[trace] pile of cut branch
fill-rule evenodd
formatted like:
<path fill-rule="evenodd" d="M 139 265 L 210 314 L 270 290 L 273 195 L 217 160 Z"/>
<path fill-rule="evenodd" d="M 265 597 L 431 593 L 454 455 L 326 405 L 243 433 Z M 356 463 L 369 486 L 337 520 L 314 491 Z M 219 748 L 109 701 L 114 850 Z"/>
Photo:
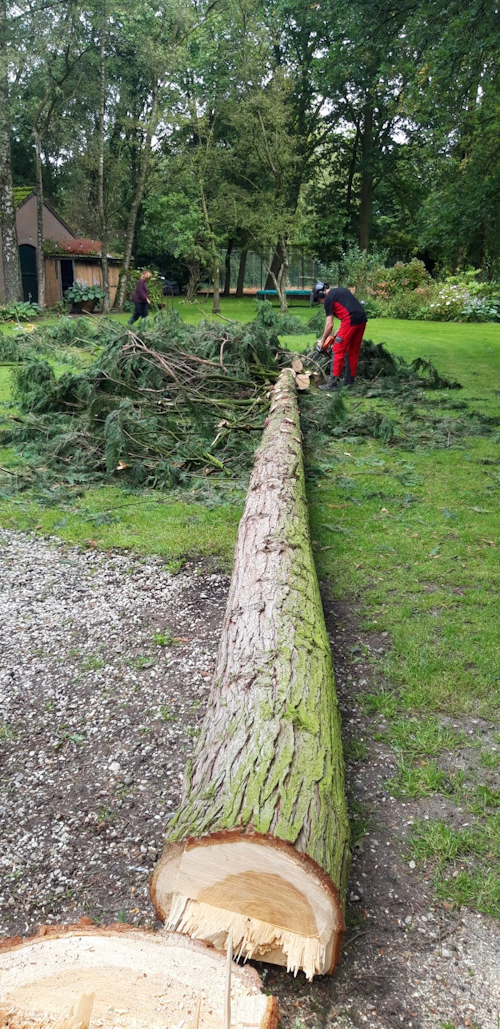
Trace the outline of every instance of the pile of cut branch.
<path fill-rule="evenodd" d="M 282 367 L 292 363 L 293 354 L 281 345 L 278 333 L 292 335 L 313 328 L 297 319 L 278 315 L 264 303 L 251 323 L 205 321 L 195 327 L 187 325 L 177 314 L 159 316 L 137 334 L 115 320 L 103 320 L 89 327 L 71 319 L 62 319 L 54 326 L 37 330 L 24 341 L 24 360 L 13 368 L 15 412 L 6 415 L 0 445 L 13 445 L 22 455 L 23 465 L 12 474 L 3 468 L 2 492 L 34 489 L 57 501 L 57 490 L 116 480 L 149 488 L 206 490 L 208 483 L 222 481 L 245 486 L 258 434 L 262 431 L 269 404 L 269 392 Z M 425 432 L 449 445 L 450 431 L 447 423 L 440 436 L 420 407 L 424 389 L 459 389 L 459 384 L 444 379 L 431 364 L 419 360 L 411 365 L 388 352 L 383 345 L 363 341 L 355 394 L 361 398 L 377 398 L 373 410 L 364 399 L 348 406 L 342 398 L 307 390 L 302 396 L 303 428 L 313 444 L 317 432 L 328 435 L 372 435 L 386 441 L 413 443 Z M 324 380 L 329 369 L 325 359 L 313 354 L 304 359 L 305 371 L 299 384 L 305 390 L 310 382 Z M 61 353 L 77 353 L 76 367 L 57 378 L 52 365 Z M 416 398 L 419 408 L 410 421 L 406 408 Z M 390 411 L 379 410 L 384 397 L 390 402 Z M 466 429 L 455 419 L 456 427 L 460 436 Z"/>
<path fill-rule="evenodd" d="M 14 397 L 19 413 L 10 416 L 10 430 L 3 434 L 3 442 L 22 443 L 23 457 L 35 465 L 43 464 L 46 474 L 62 474 L 73 483 L 117 475 L 136 483 L 160 488 L 190 483 L 193 477 L 217 472 L 225 476 L 237 476 L 250 465 L 255 447 L 255 432 L 261 432 L 268 405 L 267 395 L 285 355 L 276 334 L 257 319 L 250 325 L 205 323 L 196 328 L 186 326 L 175 316 L 158 323 L 139 335 L 113 322 L 103 326 L 103 349 L 87 369 L 56 376 L 50 363 L 41 356 L 27 361 L 14 371 Z"/>

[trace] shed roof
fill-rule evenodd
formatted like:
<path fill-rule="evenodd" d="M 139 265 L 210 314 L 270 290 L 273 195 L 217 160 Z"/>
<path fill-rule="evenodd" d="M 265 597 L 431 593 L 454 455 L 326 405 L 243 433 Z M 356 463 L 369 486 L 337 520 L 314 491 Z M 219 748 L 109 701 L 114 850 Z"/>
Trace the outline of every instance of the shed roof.
<path fill-rule="evenodd" d="M 16 210 L 35 192 L 34 186 L 20 186 L 13 188 L 14 205 Z"/>

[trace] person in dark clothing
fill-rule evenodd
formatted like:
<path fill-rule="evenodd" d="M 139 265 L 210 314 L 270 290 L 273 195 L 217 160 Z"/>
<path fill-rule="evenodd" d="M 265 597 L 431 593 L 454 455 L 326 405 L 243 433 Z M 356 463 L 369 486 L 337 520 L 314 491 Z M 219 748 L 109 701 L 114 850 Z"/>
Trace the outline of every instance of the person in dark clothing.
<path fill-rule="evenodd" d="M 326 283 L 317 282 L 311 293 L 310 305 L 318 302 L 324 305 L 326 320 L 324 332 L 316 347 L 320 352 L 329 349 L 333 340 L 333 350 L 331 372 L 327 383 L 318 388 L 325 390 L 333 391 L 339 388 L 342 369 L 346 360 L 344 385 L 348 386 L 353 384 L 355 378 L 360 350 L 367 319 L 363 306 L 347 288 L 339 287 L 330 288 Z M 333 336 L 333 319 L 335 315 L 340 321 L 340 326 L 335 336 Z"/>
<path fill-rule="evenodd" d="M 134 313 L 127 324 L 132 325 L 137 320 L 141 318 L 146 319 L 148 316 L 148 307 L 150 302 L 147 283 L 152 276 L 152 272 L 144 271 L 141 275 L 137 282 L 133 298 L 134 306 Z"/>

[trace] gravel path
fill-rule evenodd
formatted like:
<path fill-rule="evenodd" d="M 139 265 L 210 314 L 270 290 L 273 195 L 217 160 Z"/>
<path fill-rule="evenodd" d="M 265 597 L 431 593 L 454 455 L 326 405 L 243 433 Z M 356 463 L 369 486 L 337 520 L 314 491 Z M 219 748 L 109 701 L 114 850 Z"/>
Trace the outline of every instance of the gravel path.
<path fill-rule="evenodd" d="M 227 578 L 192 564 L 173 577 L 159 560 L 80 549 L 19 533 L 0 531 L 0 616 L 2 654 L 0 692 L 0 937 L 33 932 L 41 922 L 72 922 L 84 914 L 105 924 L 119 919 L 138 925 L 153 924 L 147 886 L 149 876 L 162 844 L 165 826 L 178 801 L 184 765 L 192 750 L 211 678 L 228 587 Z M 359 736 L 367 742 L 367 760 L 348 767 L 348 788 L 370 817 L 370 828 L 354 858 L 348 909 L 350 926 L 343 957 L 336 974 L 308 984 L 302 975 L 294 979 L 275 966 L 262 969 L 267 987 L 278 996 L 284 1029 L 500 1029 L 500 925 L 487 917 L 433 902 L 430 883 L 418 870 L 409 867 L 404 841 L 405 827 L 416 815 L 427 817 L 420 802 L 403 803 L 387 797 L 384 785 L 394 760 L 391 750 L 372 738 L 375 727 L 356 700 L 368 688 L 374 665 L 358 664 L 354 678 L 350 650 L 355 638 L 378 654 L 388 643 L 357 632 L 356 611 L 325 604 L 346 736 Z M 427 815 L 435 816 L 430 797 Z"/>
<path fill-rule="evenodd" d="M 8 532 L 0 532 L 2 659 L 0 682 L 1 839 L 0 844 L 0 935 L 32 932 L 40 922 L 69 921 L 86 914 L 103 922 L 121 920 L 146 925 L 153 920 L 146 884 L 161 847 L 165 826 L 179 799 L 183 768 L 192 749 L 211 676 L 226 592 L 225 577 L 196 574 L 196 568 L 174 578 L 155 560 L 70 548 L 56 540 L 46 541 Z"/>

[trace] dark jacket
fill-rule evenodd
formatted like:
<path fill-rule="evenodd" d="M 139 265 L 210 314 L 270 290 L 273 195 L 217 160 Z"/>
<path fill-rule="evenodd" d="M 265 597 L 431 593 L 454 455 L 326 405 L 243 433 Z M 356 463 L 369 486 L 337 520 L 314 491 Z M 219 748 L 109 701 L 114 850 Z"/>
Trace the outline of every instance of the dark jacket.
<path fill-rule="evenodd" d="M 149 296 L 147 284 L 144 279 L 140 278 L 137 282 L 133 298 L 133 301 L 137 303 L 142 303 L 147 302 Z"/>

